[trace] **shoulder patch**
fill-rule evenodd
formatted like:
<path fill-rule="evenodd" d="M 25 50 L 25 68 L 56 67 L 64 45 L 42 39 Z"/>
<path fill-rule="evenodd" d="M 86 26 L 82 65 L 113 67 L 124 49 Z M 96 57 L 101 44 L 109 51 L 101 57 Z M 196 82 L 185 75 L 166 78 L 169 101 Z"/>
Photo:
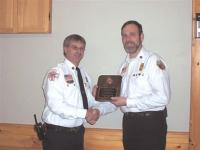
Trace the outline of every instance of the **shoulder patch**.
<path fill-rule="evenodd" d="M 164 64 L 161 60 L 157 60 L 157 66 L 162 70 L 164 70 L 165 69 L 165 65 Z"/>
<path fill-rule="evenodd" d="M 128 70 L 128 65 L 125 65 L 121 70 L 120 74 L 122 75 L 126 74 L 126 73 Z"/>
<path fill-rule="evenodd" d="M 59 77 L 59 73 L 57 73 L 56 69 L 52 69 L 48 74 L 48 79 L 51 81 L 53 81 Z"/>

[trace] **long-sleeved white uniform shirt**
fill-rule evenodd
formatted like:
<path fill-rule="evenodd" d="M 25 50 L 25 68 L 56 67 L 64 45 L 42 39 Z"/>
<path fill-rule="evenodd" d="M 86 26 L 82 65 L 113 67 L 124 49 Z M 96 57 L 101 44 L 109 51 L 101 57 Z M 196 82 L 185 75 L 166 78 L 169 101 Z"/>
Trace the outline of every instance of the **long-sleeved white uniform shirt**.
<path fill-rule="evenodd" d="M 136 58 L 131 59 L 130 60 L 128 55 L 127 57 L 120 68 L 119 73 L 123 76 L 122 81 L 121 96 L 127 97 L 127 106 L 122 106 L 121 109 L 122 112 L 135 112 L 152 111 L 156 111 L 163 110 L 169 102 L 170 98 L 170 83 L 169 78 L 168 69 L 161 57 L 154 53 L 146 50 L 143 47 Z"/>
<path fill-rule="evenodd" d="M 43 89 L 45 97 L 45 105 L 42 117 L 43 121 L 47 123 L 66 127 L 74 127 L 82 125 L 85 121 L 85 118 L 87 110 L 83 108 L 83 103 L 81 94 L 77 75 L 76 66 L 72 64 L 69 60 L 65 59 L 64 63 L 61 63 L 57 65 L 57 67 L 51 69 L 50 72 L 54 70 L 57 74 L 55 79 L 50 81 L 50 77 L 48 77 L 49 73 L 47 73 L 47 75 L 44 80 Z M 104 115 L 115 110 L 116 108 L 114 105 L 109 102 L 99 102 L 95 101 L 95 100 L 91 93 L 92 89 L 91 85 L 91 81 L 88 75 L 84 70 L 84 69 L 80 67 L 81 72 L 87 97 L 88 99 L 88 106 L 98 108 L 100 111 L 101 115 Z"/>

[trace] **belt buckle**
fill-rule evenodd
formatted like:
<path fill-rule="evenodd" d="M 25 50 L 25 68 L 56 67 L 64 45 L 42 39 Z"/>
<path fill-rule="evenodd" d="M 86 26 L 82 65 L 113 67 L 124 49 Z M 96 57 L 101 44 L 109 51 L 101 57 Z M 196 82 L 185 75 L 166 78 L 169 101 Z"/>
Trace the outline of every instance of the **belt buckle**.
<path fill-rule="evenodd" d="M 151 116 L 151 113 L 147 112 L 144 112 L 144 116 L 147 117 Z"/>
<path fill-rule="evenodd" d="M 78 132 L 78 128 L 74 127 L 75 128 L 71 128 L 70 131 L 71 132 L 77 133 Z"/>
<path fill-rule="evenodd" d="M 79 126 L 77 127 L 68 128 L 66 129 L 68 132 L 77 133 L 78 132 L 81 126 Z"/>

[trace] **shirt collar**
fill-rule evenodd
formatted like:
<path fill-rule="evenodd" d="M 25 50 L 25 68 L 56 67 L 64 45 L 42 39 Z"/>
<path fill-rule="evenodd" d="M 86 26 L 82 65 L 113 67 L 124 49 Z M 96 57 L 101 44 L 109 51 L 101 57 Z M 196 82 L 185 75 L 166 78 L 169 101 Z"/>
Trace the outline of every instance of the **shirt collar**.
<path fill-rule="evenodd" d="M 136 57 L 134 58 L 130 58 L 129 55 L 129 53 L 126 58 L 126 62 L 130 63 L 131 62 L 137 60 L 142 60 L 144 57 L 144 48 L 142 47 L 140 51 Z"/>
<path fill-rule="evenodd" d="M 67 64 L 65 65 L 69 66 L 70 69 L 75 70 L 76 68 L 76 66 L 71 62 L 67 59 L 65 57 L 64 64 Z"/>

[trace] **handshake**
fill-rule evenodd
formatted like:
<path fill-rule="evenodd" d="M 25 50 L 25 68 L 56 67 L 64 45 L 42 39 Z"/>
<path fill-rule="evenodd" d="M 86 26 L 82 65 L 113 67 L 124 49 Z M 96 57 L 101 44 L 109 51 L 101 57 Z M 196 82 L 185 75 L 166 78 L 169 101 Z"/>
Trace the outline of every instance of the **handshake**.
<path fill-rule="evenodd" d="M 94 125 L 96 123 L 100 116 L 100 111 L 98 109 L 94 108 L 90 108 L 87 110 L 86 117 L 85 118 L 88 123 L 92 125 Z"/>

